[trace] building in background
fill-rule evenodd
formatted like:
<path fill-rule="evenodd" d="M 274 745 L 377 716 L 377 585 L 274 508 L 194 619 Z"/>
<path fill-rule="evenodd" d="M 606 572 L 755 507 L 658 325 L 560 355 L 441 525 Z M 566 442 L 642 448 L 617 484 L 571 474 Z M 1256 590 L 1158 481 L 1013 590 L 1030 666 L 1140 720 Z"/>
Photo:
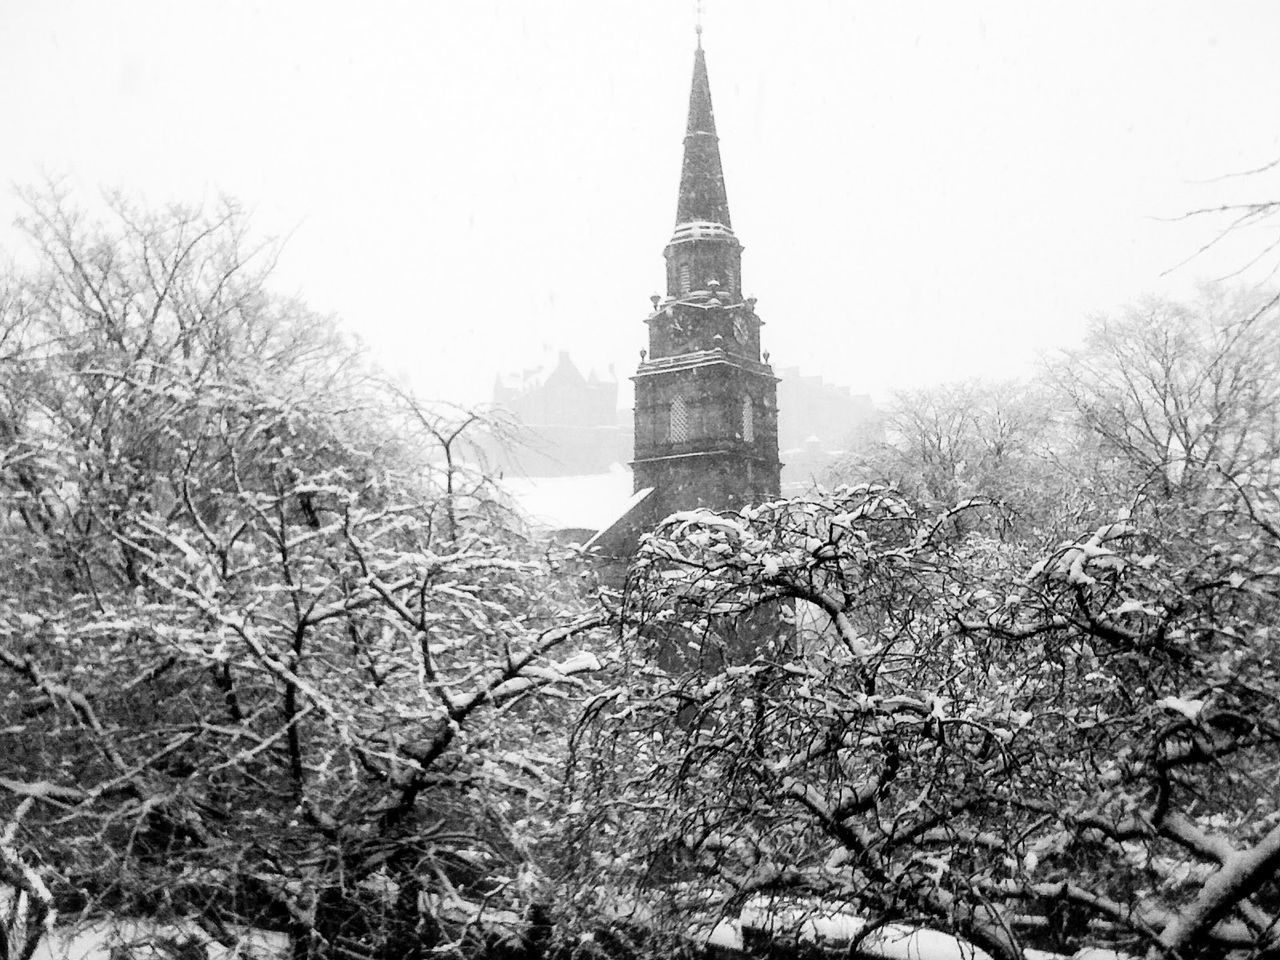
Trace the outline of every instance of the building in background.
<path fill-rule="evenodd" d="M 513 420 L 512 443 L 487 445 L 488 464 L 508 476 L 536 479 L 611 475 L 615 484 L 617 472 L 629 461 L 633 446 L 633 410 L 617 408 L 619 387 L 612 365 L 603 379 L 592 369 L 584 376 L 568 351 L 560 351 L 556 361 L 499 376 L 495 381 L 492 401 Z M 868 449 L 884 439 L 883 416 L 868 394 L 856 394 L 847 386 L 826 382 L 822 376 L 805 374 L 795 367 L 781 368 L 777 385 L 778 437 L 782 467 L 781 481 L 783 493 L 799 492 L 822 480 L 832 465 L 842 457 Z"/>
<path fill-rule="evenodd" d="M 618 383 L 611 364 L 607 378 L 599 378 L 594 369 L 584 376 L 566 351 L 560 351 L 557 362 L 498 377 L 494 386 L 493 403 L 512 417 L 512 429 L 506 443 L 488 445 L 490 465 L 505 474 L 524 477 L 561 477 L 602 474 L 630 458 L 631 430 L 620 418 L 618 407 Z"/>
<path fill-rule="evenodd" d="M 849 387 L 826 382 L 821 375 L 804 375 L 795 367 L 782 369 L 778 389 L 779 416 L 778 421 L 779 439 L 783 460 L 782 487 L 784 493 L 795 494 L 811 488 L 815 482 L 821 482 L 834 464 L 845 456 L 867 450 L 884 439 L 883 417 L 868 394 L 854 394 Z"/>

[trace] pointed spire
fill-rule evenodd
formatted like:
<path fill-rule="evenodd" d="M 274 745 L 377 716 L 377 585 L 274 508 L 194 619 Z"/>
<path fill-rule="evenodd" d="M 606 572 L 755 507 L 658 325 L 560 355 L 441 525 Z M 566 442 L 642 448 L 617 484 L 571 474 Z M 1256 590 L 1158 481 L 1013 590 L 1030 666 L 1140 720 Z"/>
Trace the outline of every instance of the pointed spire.
<path fill-rule="evenodd" d="M 701 45 L 701 27 L 699 23 L 692 84 L 676 221 L 677 225 L 700 221 L 717 223 L 731 229 L 731 224 L 712 106 L 711 96 L 704 52 Z"/>

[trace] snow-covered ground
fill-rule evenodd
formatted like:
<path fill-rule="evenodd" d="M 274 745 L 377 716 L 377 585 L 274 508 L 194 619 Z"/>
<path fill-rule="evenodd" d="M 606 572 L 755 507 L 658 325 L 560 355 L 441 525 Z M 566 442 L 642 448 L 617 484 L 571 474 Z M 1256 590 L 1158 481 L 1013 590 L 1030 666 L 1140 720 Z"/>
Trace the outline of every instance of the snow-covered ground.
<path fill-rule="evenodd" d="M 743 927 L 759 932 L 767 938 L 772 931 L 779 939 L 836 946 L 849 943 L 867 929 L 868 921 L 848 912 L 826 909 L 812 903 L 786 907 L 756 901 L 746 904 L 740 918 L 720 920 L 704 943 L 736 952 L 744 949 Z M 901 924 L 889 924 L 871 932 L 860 942 L 859 951 L 863 955 L 891 960 L 992 960 L 987 952 L 944 932 Z M 1029 949 L 1024 951 L 1027 960 L 1133 960 L 1112 950 L 1085 948 L 1070 957 L 1048 951 Z"/>
<path fill-rule="evenodd" d="M 228 960 L 233 956 L 266 960 L 282 960 L 290 954 L 290 943 L 287 934 L 250 928 L 239 928 L 231 931 L 239 938 L 235 948 L 231 949 L 212 940 L 206 932 L 190 921 L 164 924 L 142 921 L 99 921 L 83 925 L 57 927 L 41 941 L 32 960 L 111 960 L 114 951 L 126 950 L 131 960 L 172 960 L 176 957 L 202 956 L 212 960 Z M 204 947 L 204 953 L 184 952 L 181 947 L 197 943 Z"/>
<path fill-rule="evenodd" d="M 894 925 L 888 925 L 870 933 L 859 945 L 862 954 L 893 960 L 992 960 L 986 952 L 939 931 Z M 805 918 L 799 929 L 787 931 L 787 938 L 796 937 L 801 941 L 834 944 L 849 942 L 866 928 L 867 921 L 847 914 Z M 725 920 L 720 922 L 709 937 L 708 944 L 735 950 L 743 950 L 742 930 L 738 922 Z M 1047 954 L 1039 960 L 1063 960 L 1053 955 Z"/>
<path fill-rule="evenodd" d="M 246 928 L 233 930 L 239 940 L 233 950 L 212 940 L 206 932 L 190 921 L 162 924 L 143 921 L 99 921 L 90 924 L 55 928 L 41 943 L 32 960 L 111 960 L 123 948 L 132 960 L 173 960 L 185 957 L 230 960 L 233 956 L 258 960 L 284 960 L 290 953 L 289 938 L 283 933 Z M 859 946 L 862 954 L 893 960 L 991 960 L 988 953 L 943 932 L 892 923 L 869 934 Z M 866 928 L 867 921 L 847 913 L 797 913 L 785 911 L 770 913 L 749 904 L 743 914 L 748 925 L 763 932 L 771 929 L 787 939 L 830 944 L 848 943 Z M 708 945 L 738 951 L 743 949 L 742 920 L 722 920 L 704 942 Z M 1026 950 L 1027 960 L 1132 960 L 1114 951 L 1089 948 L 1068 957 L 1046 951 Z M 200 944 L 205 952 L 183 951 L 183 946 Z"/>

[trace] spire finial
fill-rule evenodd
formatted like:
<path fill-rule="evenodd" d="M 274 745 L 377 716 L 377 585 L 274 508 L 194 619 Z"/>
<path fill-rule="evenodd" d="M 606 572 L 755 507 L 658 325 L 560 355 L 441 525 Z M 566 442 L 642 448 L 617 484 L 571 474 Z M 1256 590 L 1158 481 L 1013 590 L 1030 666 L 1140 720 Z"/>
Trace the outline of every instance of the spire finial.
<path fill-rule="evenodd" d="M 702 0 L 696 0 L 696 11 L 695 32 L 697 36 L 697 46 L 701 50 L 701 38 L 703 30 L 702 21 L 703 5 Z"/>
<path fill-rule="evenodd" d="M 707 222 L 731 229 L 708 78 L 706 60 L 699 36 L 699 44 L 695 53 L 676 224 Z M 699 14 L 703 4 L 698 0 Z"/>

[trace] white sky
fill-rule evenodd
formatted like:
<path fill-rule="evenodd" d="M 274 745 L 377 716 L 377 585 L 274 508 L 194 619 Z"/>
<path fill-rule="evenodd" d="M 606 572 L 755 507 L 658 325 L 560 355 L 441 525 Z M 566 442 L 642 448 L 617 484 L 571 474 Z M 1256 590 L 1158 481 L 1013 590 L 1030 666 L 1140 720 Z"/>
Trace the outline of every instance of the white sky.
<path fill-rule="evenodd" d="M 231 194 L 248 204 L 263 232 L 291 235 L 277 276 L 281 288 L 342 317 L 382 358 L 432 396 L 487 400 L 494 376 L 566 346 L 581 364 L 631 373 L 644 343 L 648 296 L 663 284 L 662 249 L 672 229 L 694 41 L 692 0 L 463 0 L 391 3 L 0 0 L 0 185 L 63 175 L 90 199 L 100 187 L 122 187 L 156 203 Z M 837 2 L 833 0 L 707 0 L 704 36 L 734 226 L 745 247 L 744 286 L 757 297 L 775 367 L 794 365 L 865 392 L 1026 367 L 1038 350 L 1073 342 L 1089 313 L 1230 271 L 1270 240 L 1259 232 L 1161 278 L 1214 233 L 1211 223 L 1163 221 L 1192 208 L 1245 198 L 1280 198 L 1278 178 L 1214 179 L 1280 158 L 1280 2 L 1174 2 Z M 18 208 L 12 192 L 0 192 L 0 239 Z"/>

